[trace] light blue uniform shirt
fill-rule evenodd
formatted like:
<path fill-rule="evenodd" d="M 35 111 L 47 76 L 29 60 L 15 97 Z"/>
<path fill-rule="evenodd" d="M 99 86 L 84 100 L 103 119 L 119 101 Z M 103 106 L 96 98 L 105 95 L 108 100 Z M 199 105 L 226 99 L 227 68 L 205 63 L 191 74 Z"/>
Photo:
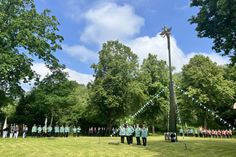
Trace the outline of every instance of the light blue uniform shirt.
<path fill-rule="evenodd" d="M 38 128 L 38 133 L 41 133 L 42 131 L 42 127 L 38 127 L 37 130 Z"/>
<path fill-rule="evenodd" d="M 125 136 L 126 132 L 125 133 L 125 128 L 124 127 L 120 127 L 119 134 L 121 136 Z"/>
<path fill-rule="evenodd" d="M 146 138 L 148 135 L 148 129 L 146 128 L 142 128 L 141 132 L 141 136 L 144 138 Z"/>
<path fill-rule="evenodd" d="M 68 133 L 70 132 L 70 128 L 68 127 L 69 126 L 65 127 L 65 132 Z"/>
<path fill-rule="evenodd" d="M 59 126 L 55 126 L 54 129 L 55 133 L 59 133 Z"/>
<path fill-rule="evenodd" d="M 140 137 L 141 135 L 141 128 L 137 127 L 136 129 L 135 127 L 135 137 Z"/>
<path fill-rule="evenodd" d="M 62 125 L 60 128 L 60 133 L 64 133 L 65 131 L 65 129 Z"/>
<path fill-rule="evenodd" d="M 76 127 L 73 127 L 73 133 L 76 133 Z"/>
<path fill-rule="evenodd" d="M 37 128 L 38 127 L 34 126 L 32 128 L 32 133 L 36 133 L 37 132 Z"/>
<path fill-rule="evenodd" d="M 52 127 L 50 125 L 47 129 L 49 133 L 52 132 Z"/>

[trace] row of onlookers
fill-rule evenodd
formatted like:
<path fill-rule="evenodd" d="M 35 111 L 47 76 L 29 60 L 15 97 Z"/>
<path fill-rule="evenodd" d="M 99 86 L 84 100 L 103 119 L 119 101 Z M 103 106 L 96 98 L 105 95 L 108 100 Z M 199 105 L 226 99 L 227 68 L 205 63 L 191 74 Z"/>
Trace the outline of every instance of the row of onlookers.
<path fill-rule="evenodd" d="M 0 129 L 0 136 L 2 131 L 2 136 L 3 138 L 7 138 L 9 136 L 11 138 L 18 138 L 20 130 L 20 128 L 18 124 L 11 124 L 10 126 L 6 125 L 7 126 Z M 26 136 L 26 132 L 27 134 L 28 129 L 27 125 L 24 125 L 23 123 L 22 128 L 22 137 L 25 138 Z"/>
<path fill-rule="evenodd" d="M 184 136 L 183 135 L 187 136 L 204 137 L 213 137 L 217 138 L 221 137 L 230 138 L 232 137 L 233 133 L 231 129 L 219 130 L 221 129 L 201 129 L 203 128 L 195 129 L 190 128 L 185 130 L 182 129 L 182 127 L 179 131 L 180 136 Z"/>

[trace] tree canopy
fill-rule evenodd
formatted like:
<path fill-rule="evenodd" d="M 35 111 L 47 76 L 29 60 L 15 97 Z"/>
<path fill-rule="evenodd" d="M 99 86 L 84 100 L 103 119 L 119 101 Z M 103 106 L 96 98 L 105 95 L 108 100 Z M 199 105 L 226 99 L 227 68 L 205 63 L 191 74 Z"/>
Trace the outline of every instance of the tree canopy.
<path fill-rule="evenodd" d="M 194 0 L 190 3 L 192 7 L 199 7 L 199 12 L 194 17 L 193 15 L 190 19 L 190 23 L 193 24 L 197 24 L 196 31 L 198 32 L 198 36 L 202 38 L 205 37 L 213 39 L 213 44 L 214 42 L 213 48 L 216 52 L 221 53 L 224 55 L 229 55 L 233 64 L 235 64 L 236 62 L 236 7 L 236 0 Z"/>
<path fill-rule="evenodd" d="M 110 127 L 120 118 L 124 117 L 126 115 L 130 105 L 130 101 L 128 98 L 130 91 L 133 90 L 130 85 L 137 75 L 138 65 L 137 56 L 132 52 L 130 48 L 122 44 L 117 41 L 109 41 L 103 44 L 102 50 L 99 53 L 99 60 L 98 64 L 93 65 L 95 79 L 92 85 L 90 90 L 91 108 L 97 110 L 98 117 L 106 124 Z"/>
<path fill-rule="evenodd" d="M 51 16 L 49 10 L 45 10 L 41 13 L 38 13 L 33 0 L 0 0 L 0 94 L 0 98 L 4 98 L 11 96 L 16 96 L 22 93 L 22 89 L 20 85 L 21 81 L 26 82 L 33 79 L 37 77 L 37 75 L 32 69 L 33 62 L 36 57 L 44 61 L 49 68 L 53 68 L 60 67 L 59 63 L 53 53 L 58 49 L 60 49 L 60 43 L 63 39 L 63 37 L 57 34 L 59 30 L 58 29 L 59 22 L 57 20 L 55 16 Z M 3 103 L 1 99 L 0 102 Z"/>
<path fill-rule="evenodd" d="M 87 105 L 83 102 L 82 98 L 87 92 L 83 90 L 83 86 L 78 85 L 75 81 L 70 81 L 66 78 L 66 74 L 60 71 L 55 71 L 40 82 L 38 86 L 33 89 L 30 93 L 20 99 L 19 104 L 16 109 L 15 123 L 19 121 L 27 123 L 31 125 L 35 123 L 39 124 L 43 124 L 45 117 L 49 118 L 53 117 L 53 123 L 58 122 L 61 124 L 67 123 L 71 124 L 76 123 L 79 119 L 83 111 L 81 107 L 76 104 L 78 104 L 82 106 Z M 77 93 L 82 90 L 84 93 Z"/>
<path fill-rule="evenodd" d="M 141 88 L 144 94 L 146 99 L 145 100 L 147 101 L 151 99 L 157 94 L 159 93 L 168 86 L 168 67 L 165 61 L 158 59 L 158 55 L 149 54 L 147 58 L 143 60 L 143 64 L 141 66 L 139 74 L 139 79 L 138 77 L 139 82 L 143 84 L 143 85 L 139 87 Z M 166 127 L 168 108 L 168 90 L 165 90 L 165 92 L 162 92 L 161 95 L 154 99 L 151 105 L 143 111 L 139 118 L 143 121 L 148 122 L 146 123 L 150 125 L 159 124 L 159 128 L 162 128 L 164 131 Z"/>
<path fill-rule="evenodd" d="M 235 82 L 229 80 L 224 77 L 225 73 L 224 69 L 220 66 L 213 62 L 207 57 L 201 55 L 197 55 L 190 59 L 188 64 L 184 65 L 182 75 L 182 86 L 189 96 L 185 97 L 184 98 L 181 103 L 182 103 L 182 115 L 185 115 L 185 121 L 191 120 L 194 116 L 195 117 L 194 121 L 203 126 L 207 127 L 207 122 L 216 122 L 216 120 L 212 117 L 210 113 L 200 108 L 191 98 L 193 97 L 199 101 L 197 102 L 204 104 L 205 106 L 219 114 L 219 115 L 230 119 L 229 117 L 225 116 L 232 109 L 232 105 L 234 101 L 235 89 L 234 90 Z M 232 116 L 230 121 L 232 122 Z M 202 122 L 205 122 L 204 126 Z M 215 125 L 210 125 L 213 126 Z"/>

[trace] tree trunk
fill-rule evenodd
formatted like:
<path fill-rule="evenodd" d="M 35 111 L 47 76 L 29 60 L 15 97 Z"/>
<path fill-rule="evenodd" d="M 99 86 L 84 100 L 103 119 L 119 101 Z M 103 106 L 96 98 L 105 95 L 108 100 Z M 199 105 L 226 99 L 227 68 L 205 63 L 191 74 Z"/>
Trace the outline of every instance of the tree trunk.
<path fill-rule="evenodd" d="M 106 135 L 110 135 L 111 134 L 112 126 L 112 121 L 111 119 L 107 125 Z"/>
<path fill-rule="evenodd" d="M 156 126 L 152 125 L 152 133 L 154 136 L 155 132 L 155 127 Z"/>

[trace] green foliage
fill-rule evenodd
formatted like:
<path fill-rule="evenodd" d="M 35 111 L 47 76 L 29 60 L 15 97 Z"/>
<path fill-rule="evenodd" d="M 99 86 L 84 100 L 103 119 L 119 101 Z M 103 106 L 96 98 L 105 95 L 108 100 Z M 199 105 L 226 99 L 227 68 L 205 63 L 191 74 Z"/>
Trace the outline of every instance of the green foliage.
<path fill-rule="evenodd" d="M 93 65 L 95 79 L 93 83 L 90 87 L 90 105 L 89 109 L 91 109 L 95 116 L 100 118 L 95 120 L 94 122 L 98 121 L 105 125 L 109 125 L 110 128 L 118 119 L 123 117 L 129 113 L 128 110 L 131 102 L 128 98 L 132 91 L 133 91 L 132 87 L 136 86 L 132 81 L 134 80 L 137 74 L 138 66 L 137 56 L 130 50 L 130 48 L 122 44 L 117 41 L 109 41 L 103 44 L 103 48 L 99 53 L 99 60 L 98 64 Z"/>
<path fill-rule="evenodd" d="M 197 24 L 196 31 L 198 32 L 198 36 L 202 38 L 203 37 L 205 37 L 213 39 L 214 44 L 213 49 L 217 51 L 215 52 L 221 53 L 221 51 L 223 55 L 229 55 L 231 58 L 232 63 L 236 63 L 236 8 L 236 1 L 234 0 L 193 0 L 191 4 L 192 7 L 199 7 L 199 11 L 197 15 L 192 17 L 190 20 L 191 24 Z"/>
<path fill-rule="evenodd" d="M 149 54 L 147 59 L 144 59 L 143 63 L 140 70 L 139 77 L 139 82 L 143 84 L 141 89 L 143 90 L 145 101 L 152 99 L 155 95 L 164 89 L 168 86 L 168 66 L 167 66 L 165 61 L 161 60 L 158 60 L 157 56 L 155 55 Z M 140 120 L 141 121 L 145 121 L 149 124 L 152 125 L 156 124 L 158 118 L 164 120 L 164 121 L 161 126 L 159 122 L 159 127 L 163 129 L 166 122 L 165 116 L 168 111 L 168 90 L 166 89 L 160 96 L 154 99 L 152 105 L 151 105 L 139 116 Z M 145 104 L 140 104 L 143 105 Z"/>
<path fill-rule="evenodd" d="M 197 55 L 191 58 L 189 63 L 183 67 L 182 78 L 182 85 L 184 89 L 187 93 L 189 97 L 183 96 L 182 99 L 182 103 L 180 107 L 182 111 L 182 115 L 186 115 L 185 116 L 184 120 L 189 120 L 193 119 L 198 122 L 199 125 L 203 125 L 202 121 L 203 122 L 207 120 L 211 122 L 215 120 L 211 115 L 211 114 L 203 110 L 196 104 L 191 100 L 191 96 L 195 98 L 201 103 L 208 107 L 210 109 L 217 112 L 221 116 L 230 122 L 233 121 L 223 115 L 230 110 L 231 110 L 234 99 L 235 92 L 234 88 L 235 84 L 233 81 L 224 78 L 224 69 L 211 61 L 209 58 L 201 55 Z M 205 126 L 206 128 L 206 123 Z"/>
<path fill-rule="evenodd" d="M 79 85 L 74 81 L 70 81 L 66 79 L 66 74 L 60 71 L 55 71 L 40 82 L 38 86 L 33 89 L 30 93 L 21 99 L 18 106 L 17 105 L 15 121 L 20 123 L 24 122 L 31 125 L 35 123 L 38 124 L 43 124 L 45 117 L 48 117 L 48 122 L 53 115 L 53 123 L 58 122 L 62 124 L 67 123 L 76 123 L 81 116 L 85 107 L 86 103 L 86 87 Z M 77 93 L 82 92 L 84 93 Z"/>
<path fill-rule="evenodd" d="M 59 24 L 55 16 L 50 16 L 50 11 L 45 9 L 42 13 L 38 13 L 33 0 L 0 0 L 0 67 L 0 92 L 3 92 L 5 97 L 13 96 L 17 96 L 23 92 L 20 86 L 20 81 L 28 82 L 37 76 L 35 72 L 31 69 L 34 59 L 32 58 L 37 57 L 43 60 L 49 68 L 56 67 L 60 67 L 58 61 L 53 54 L 56 50 L 61 48 L 59 44 L 63 39 L 63 36 L 57 35 L 58 29 L 57 27 Z M 1 98 L 0 102 L 4 103 Z"/>

